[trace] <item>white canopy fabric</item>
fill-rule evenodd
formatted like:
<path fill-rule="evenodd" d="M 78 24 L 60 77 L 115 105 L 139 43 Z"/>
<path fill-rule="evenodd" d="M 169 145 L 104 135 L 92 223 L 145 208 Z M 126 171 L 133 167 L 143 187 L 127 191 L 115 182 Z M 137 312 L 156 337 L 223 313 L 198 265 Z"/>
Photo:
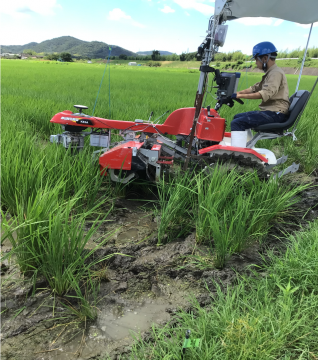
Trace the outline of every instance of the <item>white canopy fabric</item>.
<path fill-rule="evenodd" d="M 215 15 L 219 14 L 223 8 L 224 4 L 227 2 L 232 16 L 235 18 L 250 17 L 272 17 L 299 23 L 304 24 L 310 24 L 318 21 L 318 0 L 216 0 L 215 5 Z"/>

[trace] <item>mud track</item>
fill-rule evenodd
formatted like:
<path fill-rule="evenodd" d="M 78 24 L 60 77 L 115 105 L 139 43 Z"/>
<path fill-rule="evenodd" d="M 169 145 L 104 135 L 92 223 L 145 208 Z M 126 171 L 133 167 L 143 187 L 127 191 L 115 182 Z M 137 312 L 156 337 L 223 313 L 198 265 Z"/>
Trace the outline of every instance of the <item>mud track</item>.
<path fill-rule="evenodd" d="M 191 234 L 184 239 L 178 239 L 166 245 L 157 246 L 156 229 L 157 225 L 151 207 L 137 201 L 117 200 L 115 214 L 100 228 L 100 232 L 88 246 L 94 247 L 99 238 L 112 231 L 113 233 L 106 246 L 99 249 L 96 256 L 101 257 L 114 253 L 120 253 L 125 255 L 116 255 L 107 262 L 101 265 L 103 276 L 100 289 L 100 301 L 98 305 L 98 318 L 94 323 L 78 323 L 75 318 L 68 315 L 63 307 L 57 305 L 53 310 L 54 298 L 43 281 L 38 281 L 35 293 L 32 297 L 33 284 L 23 282 L 13 262 L 1 264 L 2 280 L 1 307 L 2 308 L 1 331 L 2 344 L 1 359 L 31 360 L 50 359 L 105 359 L 108 353 L 111 359 L 117 359 L 121 354 L 129 353 L 132 340 L 130 331 L 138 332 L 148 339 L 151 324 L 165 324 L 179 308 L 189 309 L 189 295 L 194 295 L 202 306 L 209 304 L 217 282 L 224 290 L 229 285 L 235 285 L 237 273 L 249 273 L 252 265 L 262 265 L 262 258 L 269 249 L 280 254 L 286 246 L 286 233 L 292 233 L 318 217 L 318 190 L 314 188 L 301 193 L 301 202 L 295 206 L 295 212 L 279 222 L 274 223 L 265 241 L 253 244 L 242 253 L 233 255 L 222 270 L 214 269 L 209 256 L 209 248 L 195 243 L 195 234 Z M 199 266 L 195 262 L 195 254 L 206 260 Z M 5 244 L 2 251 L 10 249 Z M 318 183 L 318 178 L 314 178 L 314 182 Z"/>

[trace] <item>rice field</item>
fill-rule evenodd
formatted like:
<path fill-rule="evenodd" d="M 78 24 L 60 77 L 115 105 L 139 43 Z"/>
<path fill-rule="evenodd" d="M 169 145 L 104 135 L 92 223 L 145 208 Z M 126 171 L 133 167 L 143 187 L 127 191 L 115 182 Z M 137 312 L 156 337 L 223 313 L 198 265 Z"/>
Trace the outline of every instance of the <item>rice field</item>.
<path fill-rule="evenodd" d="M 14 258 L 21 274 L 35 282 L 43 276 L 51 292 L 72 314 L 83 320 L 97 318 L 96 301 L 99 283 L 98 263 L 106 263 L 116 254 L 110 254 L 97 258 L 93 256 L 107 244 L 110 233 L 89 250 L 85 248 L 90 239 L 98 234 L 99 229 L 116 210 L 114 204 L 125 194 L 126 188 L 112 184 L 108 178 L 100 177 L 96 164 L 92 160 L 89 145 L 76 157 L 62 147 L 49 143 L 49 136 L 60 132 L 60 127 L 49 122 L 53 115 L 64 110 L 73 110 L 74 103 L 88 106 L 88 114 L 92 113 L 105 64 L 75 64 L 48 62 L 2 60 L 2 133 L 1 152 L 2 156 L 1 187 L 2 243 L 9 240 L 12 250 L 2 255 L 3 260 Z M 160 247 L 195 232 L 197 245 L 204 245 L 209 252 L 211 268 L 223 268 L 233 254 L 239 253 L 256 242 L 262 242 L 275 222 L 280 221 L 293 212 L 301 192 L 312 187 L 311 179 L 318 175 L 318 89 L 317 87 L 298 125 L 295 142 L 290 138 L 262 141 L 258 146 L 271 149 L 278 155 L 289 155 L 288 165 L 294 161 L 301 164 L 300 175 L 277 182 L 263 182 L 254 174 L 229 173 L 217 168 L 212 177 L 205 174 L 178 176 L 168 183 L 163 179 L 156 188 L 154 205 L 151 211 L 158 220 L 155 236 Z M 199 75 L 199 71 L 191 69 L 131 67 L 111 65 L 106 71 L 94 115 L 101 117 L 122 120 L 147 119 L 153 110 L 155 119 L 167 111 L 193 106 Z M 241 359 L 265 359 L 279 353 L 269 340 L 270 351 L 261 356 L 258 350 L 246 351 L 240 335 L 243 330 L 250 336 L 250 327 L 259 323 L 251 324 L 244 313 L 251 310 L 243 309 L 231 326 L 226 325 L 235 303 L 244 302 L 247 297 L 246 289 L 249 285 L 258 294 L 275 293 L 281 307 L 294 306 L 296 313 L 297 301 L 288 303 L 292 290 L 284 288 L 277 296 L 274 283 L 249 284 L 244 280 L 238 289 L 233 292 L 233 302 L 218 292 L 218 298 L 229 313 L 222 319 L 210 319 L 223 329 L 223 335 L 206 332 L 205 353 L 193 353 L 191 358 L 210 359 L 213 352 L 217 352 L 220 359 L 229 359 L 242 350 Z M 244 106 L 237 104 L 232 108 L 223 107 L 220 112 L 227 120 L 227 130 L 234 115 L 239 112 L 257 110 L 258 101 L 246 101 Z M 170 359 L 177 358 L 177 344 L 167 343 L 155 331 L 154 336 L 160 347 L 153 352 L 153 358 L 165 358 L 166 352 L 175 354 Z M 261 74 L 242 74 L 240 89 L 244 89 L 259 81 Z M 311 90 L 316 78 L 303 75 L 299 89 Z M 208 346 L 209 337 L 224 337 L 229 345 L 223 354 L 220 341 Z M 146 358 L 150 349 L 144 344 L 133 352 L 136 359 Z M 285 309 L 276 316 L 286 323 L 287 335 L 291 314 Z M 291 95 L 296 87 L 297 76 L 287 75 Z M 216 104 L 213 95 L 208 94 L 204 106 Z M 70 306 L 69 296 L 77 299 L 79 307 Z M 307 238 L 318 240 L 313 226 Z M 315 299 L 313 303 L 303 304 L 302 312 L 308 306 L 317 307 Z M 192 320 L 185 315 L 180 321 L 190 324 Z M 278 289 L 287 282 L 277 278 Z M 299 280 L 295 281 L 292 289 L 298 289 Z M 206 311 L 198 309 L 199 318 Z M 303 325 L 299 322 L 292 329 L 297 329 Z M 141 184 L 145 195 L 147 185 Z M 306 177 L 306 183 L 300 182 L 301 177 Z M 265 309 L 261 316 L 267 317 Z M 268 331 L 266 325 L 261 331 Z M 298 336 L 305 337 L 304 331 Z M 290 341 L 298 343 L 293 337 Z M 159 122 L 164 122 L 166 115 Z M 180 339 L 182 331 L 176 339 Z"/>

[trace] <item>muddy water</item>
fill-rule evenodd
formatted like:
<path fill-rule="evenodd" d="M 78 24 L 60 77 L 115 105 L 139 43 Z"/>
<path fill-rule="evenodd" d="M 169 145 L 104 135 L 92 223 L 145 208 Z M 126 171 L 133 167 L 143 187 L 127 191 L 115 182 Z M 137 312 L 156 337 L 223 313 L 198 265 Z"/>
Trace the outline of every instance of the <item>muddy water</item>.
<path fill-rule="evenodd" d="M 150 329 L 153 324 L 162 324 L 169 320 L 170 314 L 180 307 L 186 308 L 189 304 L 189 295 L 193 294 L 203 306 L 211 301 L 206 287 L 214 291 L 216 282 L 224 286 L 235 283 L 236 271 L 242 272 L 251 264 L 261 264 L 262 260 L 260 254 L 265 255 L 268 247 L 279 249 L 277 238 L 285 232 L 291 232 L 298 229 L 295 218 L 289 219 L 288 223 L 274 225 L 264 245 L 255 244 L 239 255 L 233 255 L 224 269 L 220 270 L 215 269 L 208 263 L 203 269 L 185 261 L 186 257 L 192 254 L 204 253 L 207 249 L 196 246 L 193 234 L 184 239 L 178 239 L 164 246 L 156 246 L 156 226 L 151 209 L 142 206 L 137 202 L 119 201 L 115 212 L 100 229 L 99 233 L 88 243 L 88 249 L 93 247 L 108 236 L 107 243 L 98 250 L 99 257 L 114 253 L 120 253 L 128 256 L 116 255 L 105 265 L 105 272 L 100 290 L 100 300 L 98 304 L 98 316 L 97 321 L 77 324 L 74 318 L 67 316 L 65 309 L 58 306 L 52 311 L 54 299 L 43 283 L 37 284 L 40 289 L 34 296 L 30 296 L 32 285 L 23 285 L 13 282 L 9 289 L 5 288 L 1 295 L 2 315 L 2 339 L 1 359 L 31 360 L 50 359 L 106 359 L 106 354 L 110 354 L 111 359 L 118 359 L 120 354 L 128 353 L 133 339 L 132 333 L 142 334 Z M 302 200 L 297 206 L 299 220 L 304 216 L 303 223 L 318 218 L 318 208 L 313 208 L 318 202 L 318 191 L 314 189 L 302 193 Z M 15 268 L 10 266 L 3 278 L 8 278 Z"/>
<path fill-rule="evenodd" d="M 89 327 L 85 339 L 85 345 L 79 349 L 82 339 L 82 333 L 71 341 L 50 354 L 45 358 L 52 360 L 64 360 L 78 357 L 82 359 L 88 359 L 98 355 L 101 356 L 106 355 L 113 350 L 119 347 L 130 346 L 132 335 L 137 336 L 148 329 L 154 324 L 159 324 L 170 319 L 170 315 L 165 310 L 172 305 L 162 299 L 158 301 L 144 301 L 137 303 L 132 303 L 128 306 L 120 305 L 116 305 L 112 307 L 108 306 L 102 309 L 99 314 L 96 322 Z M 74 355 L 75 351 L 78 354 Z"/>

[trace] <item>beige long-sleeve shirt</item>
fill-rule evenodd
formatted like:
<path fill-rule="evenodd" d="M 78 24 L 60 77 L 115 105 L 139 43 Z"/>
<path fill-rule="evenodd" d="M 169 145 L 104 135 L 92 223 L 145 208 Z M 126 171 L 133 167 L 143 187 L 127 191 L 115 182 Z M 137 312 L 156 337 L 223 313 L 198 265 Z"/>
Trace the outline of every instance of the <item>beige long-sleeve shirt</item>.
<path fill-rule="evenodd" d="M 259 92 L 262 98 L 262 101 L 259 107 L 261 111 L 271 111 L 284 113 L 288 113 L 290 104 L 289 99 L 289 93 L 287 81 L 286 76 L 282 69 L 275 64 L 273 64 L 267 71 L 263 76 L 261 81 L 257 83 L 250 88 L 253 93 Z"/>

